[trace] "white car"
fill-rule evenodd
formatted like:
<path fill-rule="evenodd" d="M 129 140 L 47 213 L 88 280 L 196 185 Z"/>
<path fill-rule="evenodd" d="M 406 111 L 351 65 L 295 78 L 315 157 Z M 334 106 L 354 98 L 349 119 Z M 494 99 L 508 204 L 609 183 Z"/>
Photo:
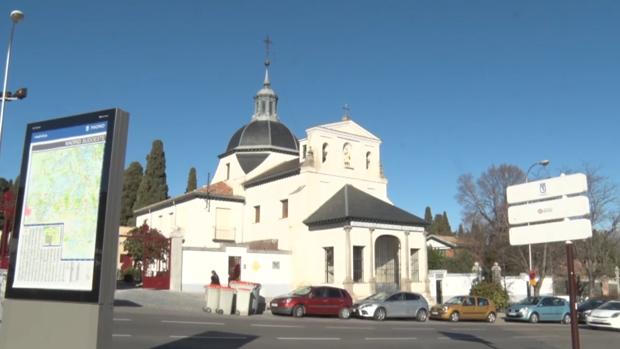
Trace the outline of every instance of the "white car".
<path fill-rule="evenodd" d="M 605 303 L 599 307 L 593 310 L 588 314 L 586 314 L 586 323 L 591 327 L 620 329 L 620 301 L 610 301 Z"/>

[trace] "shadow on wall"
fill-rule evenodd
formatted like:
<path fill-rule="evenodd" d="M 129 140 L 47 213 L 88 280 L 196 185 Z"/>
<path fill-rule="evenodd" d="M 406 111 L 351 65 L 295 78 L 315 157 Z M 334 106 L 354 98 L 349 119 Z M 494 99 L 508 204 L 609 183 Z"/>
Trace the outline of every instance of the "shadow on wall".
<path fill-rule="evenodd" d="M 154 347 L 154 349 L 193 349 L 216 348 L 240 348 L 253 341 L 259 337 L 255 336 L 235 333 L 212 331 L 208 331 L 201 333 L 183 337 L 166 344 Z"/>

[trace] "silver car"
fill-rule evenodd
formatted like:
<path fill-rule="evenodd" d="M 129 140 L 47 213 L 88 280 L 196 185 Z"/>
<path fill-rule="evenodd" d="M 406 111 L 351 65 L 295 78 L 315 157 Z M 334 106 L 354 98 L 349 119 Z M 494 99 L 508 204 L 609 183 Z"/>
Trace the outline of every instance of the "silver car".
<path fill-rule="evenodd" d="M 379 292 L 353 305 L 353 315 L 365 318 L 372 318 L 379 321 L 383 321 L 387 318 L 414 318 L 418 321 L 422 322 L 427 320 L 429 307 L 426 299 L 421 295 L 417 293 L 405 292 Z"/>

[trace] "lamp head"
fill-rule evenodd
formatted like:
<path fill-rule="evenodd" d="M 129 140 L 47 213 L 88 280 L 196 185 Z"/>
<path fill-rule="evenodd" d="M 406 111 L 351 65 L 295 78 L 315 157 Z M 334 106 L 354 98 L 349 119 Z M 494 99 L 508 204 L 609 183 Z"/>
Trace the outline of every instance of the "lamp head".
<path fill-rule="evenodd" d="M 546 160 L 541 160 L 540 159 L 539 164 L 543 166 L 547 166 L 550 162 L 550 160 L 544 159 Z"/>
<path fill-rule="evenodd" d="M 27 97 L 27 93 L 28 89 L 26 88 L 19 88 L 14 94 L 13 96 L 19 99 L 23 99 Z"/>
<path fill-rule="evenodd" d="M 18 10 L 15 10 L 11 12 L 10 16 L 11 20 L 15 23 L 17 23 L 23 19 L 24 18 L 24 14 L 22 11 Z"/>

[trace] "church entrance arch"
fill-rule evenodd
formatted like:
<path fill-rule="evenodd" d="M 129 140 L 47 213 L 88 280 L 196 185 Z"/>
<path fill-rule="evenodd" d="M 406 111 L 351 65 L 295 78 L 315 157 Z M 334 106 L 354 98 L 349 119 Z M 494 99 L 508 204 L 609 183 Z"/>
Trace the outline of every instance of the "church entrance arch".
<path fill-rule="evenodd" d="M 400 289 L 400 263 L 399 259 L 400 251 L 400 240 L 396 237 L 388 235 L 384 235 L 377 238 L 375 242 L 375 270 L 376 290 L 377 292 L 386 291 L 394 291 Z"/>

